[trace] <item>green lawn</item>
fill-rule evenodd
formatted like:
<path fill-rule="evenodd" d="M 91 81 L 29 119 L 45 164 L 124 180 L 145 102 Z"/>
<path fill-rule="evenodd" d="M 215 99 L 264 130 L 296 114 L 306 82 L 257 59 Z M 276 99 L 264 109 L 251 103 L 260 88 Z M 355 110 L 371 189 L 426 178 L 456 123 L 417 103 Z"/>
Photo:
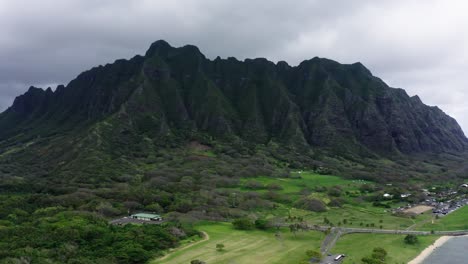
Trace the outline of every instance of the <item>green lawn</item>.
<path fill-rule="evenodd" d="M 404 243 L 404 239 L 405 235 L 377 234 L 349 234 L 341 237 L 335 246 L 332 250 L 333 253 L 347 255 L 343 264 L 347 264 L 362 263 L 361 260 L 363 257 L 371 255 L 373 248 L 378 247 L 384 248 L 388 253 L 388 257 L 386 263 L 390 264 L 399 263 L 406 263 L 415 257 L 428 246 L 432 244 L 438 237 L 436 236 L 418 236 L 419 243 L 415 245 L 408 245 Z"/>
<path fill-rule="evenodd" d="M 434 221 L 434 223 L 430 222 L 427 223 L 422 226 L 421 230 L 464 230 L 468 229 L 468 206 L 465 206 L 449 214 Z"/>
<path fill-rule="evenodd" d="M 163 260 L 155 260 L 151 263 L 189 264 L 191 260 L 198 259 L 207 262 L 208 264 L 237 263 L 268 263 L 297 264 L 306 259 L 305 252 L 310 249 L 318 250 L 324 237 L 322 233 L 313 231 L 305 232 L 298 232 L 296 237 L 286 229 L 282 230 L 280 238 L 275 237 L 275 232 L 252 230 L 254 231 L 241 231 L 233 229 L 231 223 L 206 223 L 195 226 L 198 230 L 207 232 L 209 236 L 209 240 L 198 243 L 191 247 L 176 250 Z M 225 245 L 225 250 L 221 252 L 216 251 L 216 244 L 221 243 Z"/>

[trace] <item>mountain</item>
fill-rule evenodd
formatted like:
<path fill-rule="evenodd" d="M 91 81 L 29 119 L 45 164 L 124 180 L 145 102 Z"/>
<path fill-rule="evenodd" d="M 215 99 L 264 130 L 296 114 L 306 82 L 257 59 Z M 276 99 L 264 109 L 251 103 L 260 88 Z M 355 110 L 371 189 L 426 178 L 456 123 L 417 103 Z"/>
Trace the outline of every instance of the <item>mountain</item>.
<path fill-rule="evenodd" d="M 184 146 L 191 141 L 210 143 L 214 141 L 243 146 L 253 149 L 257 146 L 280 147 L 295 153 L 316 153 L 322 151 L 330 154 L 358 157 L 382 157 L 442 153 L 462 153 L 468 149 L 468 141 L 457 122 L 438 108 L 425 105 L 417 96 L 410 97 L 404 90 L 389 87 L 360 63 L 342 64 L 328 59 L 316 58 L 304 61 L 297 66 L 291 66 L 284 62 L 274 63 L 262 58 L 241 60 L 233 58 L 209 60 L 193 45 L 176 48 L 161 40 L 152 44 L 144 56 L 136 56 L 129 60 L 121 60 L 83 72 L 66 86 L 59 86 L 54 90 L 31 87 L 26 93 L 16 98 L 12 106 L 0 115 L 0 159 L 8 157 L 43 169 L 46 175 L 52 169 L 65 171 L 64 164 L 74 164 L 78 161 L 99 164 L 125 156 L 125 166 L 132 163 L 131 159 L 149 155 L 158 149 Z"/>

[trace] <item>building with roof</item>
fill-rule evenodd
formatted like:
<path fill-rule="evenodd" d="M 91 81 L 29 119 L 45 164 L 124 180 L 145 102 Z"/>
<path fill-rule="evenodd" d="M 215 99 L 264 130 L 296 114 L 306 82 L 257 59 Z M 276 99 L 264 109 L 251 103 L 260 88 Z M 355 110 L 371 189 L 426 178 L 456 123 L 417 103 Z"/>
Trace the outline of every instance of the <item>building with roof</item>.
<path fill-rule="evenodd" d="M 151 213 L 135 213 L 137 214 L 132 214 L 130 217 L 134 219 L 142 220 L 147 221 L 161 221 L 162 219 L 162 217 L 160 215 Z"/>
<path fill-rule="evenodd" d="M 382 197 L 390 199 L 393 198 L 393 195 L 389 194 L 390 193 L 386 193 L 382 195 L 384 196 Z"/>

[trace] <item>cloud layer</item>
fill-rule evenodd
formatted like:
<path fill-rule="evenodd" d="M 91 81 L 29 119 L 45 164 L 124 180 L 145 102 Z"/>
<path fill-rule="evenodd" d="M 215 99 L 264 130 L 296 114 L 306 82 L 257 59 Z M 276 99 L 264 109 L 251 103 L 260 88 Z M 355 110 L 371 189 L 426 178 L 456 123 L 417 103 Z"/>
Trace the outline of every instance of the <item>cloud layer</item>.
<path fill-rule="evenodd" d="M 281 1 L 240 0 L 236 1 L 220 0 L 194 0 L 176 1 L 142 0 L 129 1 L 123 0 L 46 0 L 38 1 L 16 0 L 0 0 L 0 95 L 0 111 L 6 109 L 16 96 L 24 92 L 30 85 L 45 86 L 67 83 L 79 73 L 94 66 L 111 62 L 119 58 L 129 58 L 136 54 L 143 54 L 151 42 L 162 38 L 176 46 L 191 44 L 197 45 L 209 58 L 234 56 L 240 59 L 251 57 L 265 57 L 274 61 L 285 60 L 292 64 L 317 56 L 330 58 L 343 63 L 362 62 L 376 75 L 382 78 L 391 86 L 405 88 L 410 95 L 418 94 L 425 103 L 438 106 L 459 121 L 464 130 L 468 132 L 468 107 L 465 103 L 468 99 L 468 78 L 465 74 L 468 70 L 468 2 L 460 0 L 445 1 L 441 0 L 402 0 L 382 1 L 360 0 L 353 1 L 341 0 L 298 0 L 293 2 Z"/>

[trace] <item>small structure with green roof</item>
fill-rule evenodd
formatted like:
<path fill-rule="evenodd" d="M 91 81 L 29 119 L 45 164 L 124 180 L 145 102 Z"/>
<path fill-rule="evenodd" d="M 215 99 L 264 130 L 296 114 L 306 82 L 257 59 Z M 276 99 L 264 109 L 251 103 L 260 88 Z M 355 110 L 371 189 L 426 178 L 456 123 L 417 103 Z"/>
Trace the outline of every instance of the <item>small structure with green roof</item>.
<path fill-rule="evenodd" d="M 160 215 L 151 213 L 135 213 L 137 214 L 132 214 L 130 217 L 134 219 L 149 221 L 161 221 L 162 219 L 162 217 Z"/>

